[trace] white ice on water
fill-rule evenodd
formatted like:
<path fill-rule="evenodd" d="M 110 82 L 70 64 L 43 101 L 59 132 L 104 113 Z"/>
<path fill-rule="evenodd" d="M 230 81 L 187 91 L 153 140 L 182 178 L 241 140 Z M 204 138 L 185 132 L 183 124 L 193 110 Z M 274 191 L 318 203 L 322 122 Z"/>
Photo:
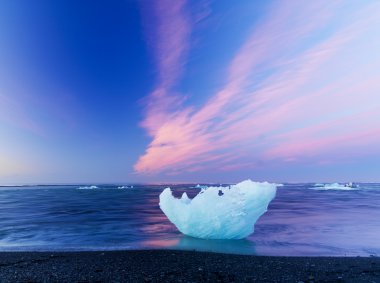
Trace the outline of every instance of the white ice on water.
<path fill-rule="evenodd" d="M 337 183 L 323 184 L 317 183 L 319 184 L 315 184 L 313 189 L 318 190 L 356 190 L 358 189 L 357 186 L 349 186 Z"/>
<path fill-rule="evenodd" d="M 120 189 L 124 189 L 133 188 L 133 185 L 129 186 L 119 186 L 116 188 Z"/>
<path fill-rule="evenodd" d="M 190 200 L 185 192 L 179 200 L 173 196 L 170 188 L 166 188 L 160 195 L 160 208 L 168 218 L 183 234 L 198 238 L 209 239 L 241 239 L 246 237 L 254 232 L 254 225 L 261 215 L 265 213 L 271 200 L 275 197 L 277 188 L 275 184 L 264 182 L 263 183 L 247 180 L 228 187 L 210 187 L 201 190 L 201 192 Z"/>
<path fill-rule="evenodd" d="M 98 187 L 94 185 L 90 185 L 92 186 L 85 186 L 79 187 L 76 189 L 85 190 L 98 189 Z"/>
<path fill-rule="evenodd" d="M 193 188 L 207 189 L 209 187 L 207 186 L 198 184 Z"/>

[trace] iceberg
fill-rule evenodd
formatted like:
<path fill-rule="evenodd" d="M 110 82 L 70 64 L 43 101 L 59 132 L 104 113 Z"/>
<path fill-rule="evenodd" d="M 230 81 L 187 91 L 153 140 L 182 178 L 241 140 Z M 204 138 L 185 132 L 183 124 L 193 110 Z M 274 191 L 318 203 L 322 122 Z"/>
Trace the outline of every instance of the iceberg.
<path fill-rule="evenodd" d="M 255 182 L 248 180 L 226 187 L 209 187 L 200 191 L 193 199 L 190 199 L 185 192 L 180 199 L 174 197 L 170 188 L 166 188 L 159 196 L 160 201 L 159 205 L 161 209 L 167 217 L 177 228 L 183 234 L 197 238 L 208 239 L 241 239 L 245 238 L 254 232 L 254 225 L 261 215 L 266 212 L 269 204 L 275 197 L 277 188 L 276 184 Z"/>

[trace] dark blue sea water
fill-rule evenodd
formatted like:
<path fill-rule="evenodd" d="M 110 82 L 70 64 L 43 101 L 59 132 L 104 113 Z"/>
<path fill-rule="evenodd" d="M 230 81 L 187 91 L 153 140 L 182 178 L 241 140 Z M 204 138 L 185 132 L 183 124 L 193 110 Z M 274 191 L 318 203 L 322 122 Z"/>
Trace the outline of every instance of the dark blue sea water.
<path fill-rule="evenodd" d="M 0 251 L 27 250 L 95 250 L 132 249 L 173 249 L 202 250 L 231 253 L 266 255 L 346 256 L 380 256 L 380 184 L 360 184 L 359 190 L 316 190 L 313 184 L 288 184 L 278 189 L 276 197 L 270 204 L 268 212 L 261 217 L 255 226 L 255 233 L 244 240 L 202 240 L 184 236 L 169 222 L 158 206 L 158 196 L 166 186 L 149 186 L 135 185 L 131 188 L 117 188 L 121 185 L 97 185 L 97 188 L 78 189 L 79 185 L 67 186 L 44 186 L 0 187 Z M 185 190 L 190 196 L 194 196 L 199 190 L 190 185 L 171 186 L 178 196 Z"/>

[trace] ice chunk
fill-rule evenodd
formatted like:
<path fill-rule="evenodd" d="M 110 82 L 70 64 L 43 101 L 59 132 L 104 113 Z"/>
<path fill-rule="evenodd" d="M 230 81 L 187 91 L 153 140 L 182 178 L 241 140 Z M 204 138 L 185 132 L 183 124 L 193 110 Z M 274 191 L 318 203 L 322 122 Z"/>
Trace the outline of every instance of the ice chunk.
<path fill-rule="evenodd" d="M 338 183 L 332 183 L 330 184 L 315 184 L 313 189 L 316 190 L 356 190 L 358 189 L 356 185 L 354 185 L 351 183 L 343 185 Z"/>
<path fill-rule="evenodd" d="M 92 186 L 85 186 L 79 187 L 76 189 L 85 190 L 98 189 L 98 187 L 94 185 L 90 185 Z"/>
<path fill-rule="evenodd" d="M 276 184 L 255 182 L 247 180 L 240 183 L 226 187 L 210 187 L 201 190 L 201 192 L 190 200 L 185 192 L 179 200 L 173 196 L 170 188 L 166 188 L 160 195 L 160 208 L 168 218 L 183 234 L 198 238 L 209 239 L 242 239 L 254 232 L 254 225 L 261 215 L 265 213 L 270 202 L 276 196 Z"/>
<path fill-rule="evenodd" d="M 205 189 L 209 187 L 207 186 L 198 184 L 194 187 L 193 188 Z"/>
<path fill-rule="evenodd" d="M 116 188 L 120 189 L 124 189 L 133 188 L 132 184 L 131 186 L 119 186 Z"/>

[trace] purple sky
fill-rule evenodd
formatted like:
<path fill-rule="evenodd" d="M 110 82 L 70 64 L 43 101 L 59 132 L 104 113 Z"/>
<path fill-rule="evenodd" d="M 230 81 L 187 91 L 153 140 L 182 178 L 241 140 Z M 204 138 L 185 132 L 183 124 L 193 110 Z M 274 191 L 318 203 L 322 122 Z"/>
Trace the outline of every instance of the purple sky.
<path fill-rule="evenodd" d="M 0 26 L 0 40 L 7 43 L 0 51 L 0 59 L 7 58 L 0 68 L 0 183 L 59 182 L 232 182 L 247 178 L 280 182 L 297 181 L 380 181 L 380 1 L 238 1 L 162 1 L 130 2 L 123 10 L 115 5 L 82 7 L 89 19 L 87 25 L 74 20 L 69 12 L 75 2 L 62 4 L 67 10 L 51 6 L 42 11 L 32 10 L 25 15 L 6 4 L 0 4 L 0 10 L 21 15 L 17 26 L 9 15 Z M 15 34 L 36 17 L 50 19 L 28 32 L 30 51 L 20 47 L 26 39 Z M 72 26 L 66 30 L 64 22 L 69 19 Z M 51 21 L 56 25 L 55 30 L 47 24 Z M 89 38 L 84 42 L 79 31 Z"/>

